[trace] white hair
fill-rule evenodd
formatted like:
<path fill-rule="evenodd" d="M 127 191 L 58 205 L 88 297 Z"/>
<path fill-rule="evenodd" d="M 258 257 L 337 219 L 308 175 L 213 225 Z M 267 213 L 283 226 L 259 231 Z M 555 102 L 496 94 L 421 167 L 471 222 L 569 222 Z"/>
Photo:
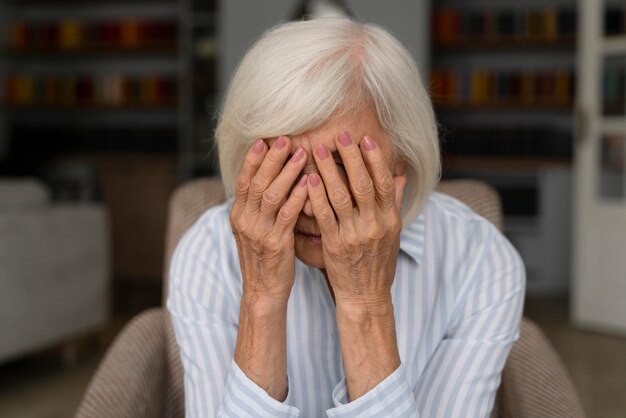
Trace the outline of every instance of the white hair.
<path fill-rule="evenodd" d="M 297 135 L 319 127 L 331 117 L 356 107 L 365 100 L 373 104 L 380 124 L 391 140 L 395 158 L 401 158 L 406 164 L 407 183 L 402 206 L 402 217 L 405 225 L 411 223 L 422 210 L 428 197 L 438 183 L 440 175 L 439 143 L 435 118 L 430 99 L 421 81 L 417 67 L 410 54 L 397 39 L 382 28 L 369 24 L 361 24 L 345 18 L 324 18 L 280 24 L 267 32 L 247 51 L 229 85 L 216 131 L 221 172 L 227 196 L 233 195 L 237 177 L 248 149 L 258 138 L 270 138 L 282 135 Z"/>

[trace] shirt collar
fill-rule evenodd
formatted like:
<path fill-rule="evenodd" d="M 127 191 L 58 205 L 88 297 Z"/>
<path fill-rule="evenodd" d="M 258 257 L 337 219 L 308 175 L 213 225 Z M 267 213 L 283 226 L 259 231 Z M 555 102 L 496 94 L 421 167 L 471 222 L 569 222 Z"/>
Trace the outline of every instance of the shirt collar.
<path fill-rule="evenodd" d="M 413 223 L 402 230 L 400 237 L 400 249 L 419 264 L 422 264 L 425 241 L 425 216 L 423 211 Z"/>

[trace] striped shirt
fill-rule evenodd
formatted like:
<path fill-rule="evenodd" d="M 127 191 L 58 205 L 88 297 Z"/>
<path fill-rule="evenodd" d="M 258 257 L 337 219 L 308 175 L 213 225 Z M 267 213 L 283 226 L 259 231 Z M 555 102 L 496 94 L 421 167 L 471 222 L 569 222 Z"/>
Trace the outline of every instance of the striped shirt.
<path fill-rule="evenodd" d="M 295 259 L 295 280 L 288 304 L 287 342 L 288 395 L 284 402 L 276 401 L 245 375 L 233 360 L 237 333 L 242 280 L 236 244 L 228 221 L 232 200 L 208 210 L 182 238 L 171 262 L 168 308 L 171 314 L 185 372 L 185 408 L 188 417 L 228 416 L 301 417 L 486 417 L 490 414 L 506 359 L 514 341 L 518 338 L 525 288 L 525 271 L 520 255 L 493 225 L 454 198 L 434 192 L 416 222 L 403 228 L 392 295 L 394 305 L 398 348 L 401 361 L 399 368 L 364 395 L 351 402 L 348 398 L 333 301 L 322 272 Z"/>

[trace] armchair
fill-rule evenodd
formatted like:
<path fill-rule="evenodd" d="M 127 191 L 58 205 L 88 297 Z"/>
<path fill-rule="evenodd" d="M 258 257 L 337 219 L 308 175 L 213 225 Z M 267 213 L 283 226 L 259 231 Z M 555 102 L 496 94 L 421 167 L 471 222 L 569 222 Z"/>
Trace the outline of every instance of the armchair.
<path fill-rule="evenodd" d="M 183 373 L 178 350 L 169 316 L 165 308 L 153 308 L 141 314 L 129 323 L 116 339 L 105 356 L 89 385 L 77 413 L 76 417 L 184 417 Z M 539 328 L 527 318 L 522 321 L 520 338 L 513 348 L 504 370 L 491 417 L 521 417 L 579 418 L 584 416 L 573 383 L 555 351 Z M 207 208 L 224 200 L 224 193 L 219 179 L 197 179 L 177 188 L 171 199 L 166 248 L 166 265 L 180 237 Z M 456 197 L 501 228 L 502 216 L 499 198 L 494 189 L 481 182 L 469 180 L 443 181 L 439 187 L 440 191 Z M 167 289 L 167 274 L 164 289 Z"/>

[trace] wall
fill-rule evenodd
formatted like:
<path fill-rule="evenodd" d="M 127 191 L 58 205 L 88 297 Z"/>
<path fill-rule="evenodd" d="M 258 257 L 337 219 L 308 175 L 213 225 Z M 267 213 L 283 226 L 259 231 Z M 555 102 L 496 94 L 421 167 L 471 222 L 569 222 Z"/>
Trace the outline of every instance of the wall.
<path fill-rule="evenodd" d="M 247 49 L 265 30 L 289 18 L 300 4 L 300 0 L 266 0 L 262 2 L 254 2 L 238 0 L 228 0 L 220 3 L 218 30 L 220 46 L 219 91 L 223 94 L 234 70 Z M 355 13 L 360 21 L 379 24 L 394 34 L 410 51 L 418 63 L 423 79 L 427 81 L 430 43 L 429 35 L 430 0 L 388 0 L 384 2 L 373 0 L 349 0 L 348 4 Z"/>

